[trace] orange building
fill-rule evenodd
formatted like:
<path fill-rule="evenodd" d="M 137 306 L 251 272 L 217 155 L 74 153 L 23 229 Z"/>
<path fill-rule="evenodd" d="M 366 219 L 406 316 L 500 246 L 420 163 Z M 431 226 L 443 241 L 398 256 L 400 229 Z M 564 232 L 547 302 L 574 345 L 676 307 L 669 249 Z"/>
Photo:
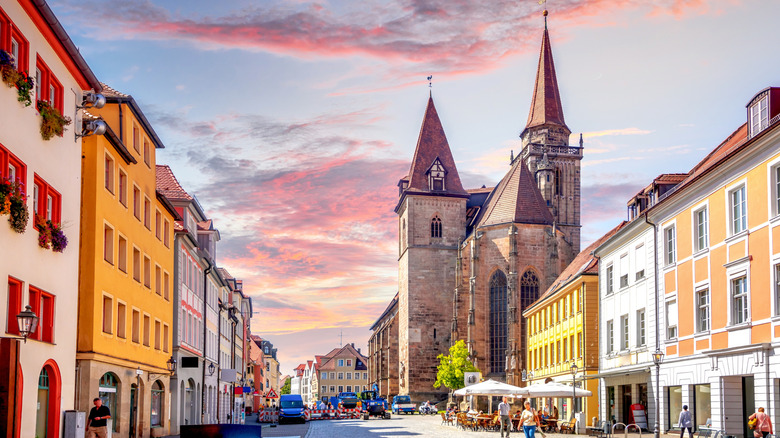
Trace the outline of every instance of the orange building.
<path fill-rule="evenodd" d="M 747 123 L 743 124 L 690 171 L 685 179 L 648 211 L 648 219 L 657 226 L 658 315 L 660 346 L 665 355 L 660 371 L 661 428 L 665 430 L 676 425 L 682 405 L 688 405 L 693 414 L 695 428 L 711 420 L 713 428 L 738 437 L 748 436 L 747 417 L 758 408 L 763 406 L 776 424 L 780 421 L 777 401 L 780 394 L 780 264 L 780 122 L 780 88 L 767 88 L 752 98 L 747 105 Z"/>

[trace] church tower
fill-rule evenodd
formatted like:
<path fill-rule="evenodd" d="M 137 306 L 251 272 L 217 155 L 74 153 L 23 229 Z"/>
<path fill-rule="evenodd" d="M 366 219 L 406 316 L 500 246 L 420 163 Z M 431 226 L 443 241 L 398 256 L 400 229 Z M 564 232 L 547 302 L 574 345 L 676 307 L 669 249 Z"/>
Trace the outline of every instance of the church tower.
<path fill-rule="evenodd" d="M 432 388 L 436 376 L 437 356 L 442 353 L 447 354 L 450 344 L 450 326 L 452 318 L 452 300 L 459 243 L 464 239 L 466 230 L 466 205 L 469 195 L 462 186 L 443 128 L 432 99 L 429 98 L 409 174 L 399 181 L 399 200 L 395 210 L 398 215 L 399 227 L 398 346 L 399 394 L 409 394 L 417 400 L 437 397 L 447 391 L 443 386 L 439 391 Z"/>
<path fill-rule="evenodd" d="M 581 231 L 580 214 L 581 179 L 580 162 L 583 156 L 582 137 L 578 146 L 569 146 L 569 137 L 572 133 L 565 122 L 547 26 L 547 11 L 544 10 L 545 23 L 533 96 L 527 123 L 520 135 L 523 149 L 519 156 L 535 176 L 540 190 L 555 220 L 557 228 L 563 230 L 576 255 L 580 250 L 580 235 Z"/>

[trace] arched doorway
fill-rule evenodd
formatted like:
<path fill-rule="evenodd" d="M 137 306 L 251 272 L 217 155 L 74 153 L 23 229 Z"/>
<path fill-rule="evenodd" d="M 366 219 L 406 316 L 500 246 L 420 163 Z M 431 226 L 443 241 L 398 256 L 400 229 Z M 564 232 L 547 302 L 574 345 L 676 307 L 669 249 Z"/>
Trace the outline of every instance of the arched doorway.
<path fill-rule="evenodd" d="M 102 404 L 108 407 L 111 413 L 112 428 L 114 432 L 118 432 L 120 414 L 118 400 L 119 380 L 115 374 L 109 372 L 104 374 L 100 379 L 99 384 L 99 390 L 98 397 L 102 400 Z"/>
<path fill-rule="evenodd" d="M 161 427 L 163 422 L 163 412 L 164 390 L 162 383 L 157 379 L 152 386 L 151 391 L 150 423 L 151 428 Z"/>
<path fill-rule="evenodd" d="M 46 438 L 49 436 L 48 431 L 48 424 L 47 426 L 49 403 L 49 377 L 45 366 L 41 371 L 38 381 L 37 413 L 36 416 L 36 438 Z"/>
<path fill-rule="evenodd" d="M 37 404 L 36 421 L 35 425 L 36 437 L 41 438 L 59 437 L 60 408 L 61 394 L 61 377 L 56 362 L 51 359 L 44 364 L 39 375 L 38 382 Z"/>
<path fill-rule="evenodd" d="M 130 405 L 129 428 L 129 437 L 137 437 L 137 425 L 138 407 L 139 393 L 137 384 L 131 384 L 130 395 Z"/>
<path fill-rule="evenodd" d="M 190 378 L 187 382 L 184 393 L 184 407 L 183 411 L 184 415 L 184 420 L 183 424 L 188 425 L 193 424 L 194 396 L 195 387 L 193 380 Z"/>

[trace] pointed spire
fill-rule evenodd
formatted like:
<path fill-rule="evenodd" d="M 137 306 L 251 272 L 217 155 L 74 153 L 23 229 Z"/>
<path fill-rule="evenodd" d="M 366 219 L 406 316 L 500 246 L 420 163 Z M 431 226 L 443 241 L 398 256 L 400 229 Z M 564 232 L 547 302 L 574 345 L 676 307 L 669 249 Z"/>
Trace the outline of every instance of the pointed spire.
<path fill-rule="evenodd" d="M 547 124 L 556 124 L 568 128 L 565 123 L 557 80 L 547 26 L 547 10 L 544 11 L 545 23 L 533 96 L 526 129 Z"/>
<path fill-rule="evenodd" d="M 432 98 L 429 96 L 426 110 L 408 178 L 408 186 L 407 191 L 418 192 L 431 192 L 428 173 L 437 159 L 444 169 L 444 190 L 438 191 L 445 195 L 469 196 L 467 192 L 463 189 L 448 142 Z"/>

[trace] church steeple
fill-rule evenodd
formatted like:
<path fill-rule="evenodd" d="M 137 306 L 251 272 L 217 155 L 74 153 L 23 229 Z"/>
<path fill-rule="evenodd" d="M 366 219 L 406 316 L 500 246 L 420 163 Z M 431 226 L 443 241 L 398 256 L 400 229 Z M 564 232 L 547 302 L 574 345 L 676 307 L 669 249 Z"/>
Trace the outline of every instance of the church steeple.
<path fill-rule="evenodd" d="M 545 11 L 545 27 L 543 34 L 534 90 L 527 123 L 524 132 L 532 128 L 543 126 L 556 125 L 563 128 L 569 133 L 571 133 L 565 122 L 550 42 L 546 19 L 547 11 Z"/>

